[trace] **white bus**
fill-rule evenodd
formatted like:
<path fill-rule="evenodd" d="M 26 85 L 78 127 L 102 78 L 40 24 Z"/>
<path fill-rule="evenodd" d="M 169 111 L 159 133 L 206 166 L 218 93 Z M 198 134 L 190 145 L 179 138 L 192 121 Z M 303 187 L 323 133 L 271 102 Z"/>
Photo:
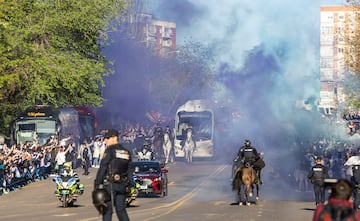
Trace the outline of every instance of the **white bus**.
<path fill-rule="evenodd" d="M 181 144 L 184 139 L 186 135 L 185 132 L 187 128 L 192 128 L 196 145 L 193 157 L 213 157 L 214 153 L 214 114 L 212 109 L 205 100 L 189 100 L 184 104 L 179 107 L 176 112 L 175 118 L 174 137 L 174 147 L 175 157 L 185 157 L 185 154 Z"/>

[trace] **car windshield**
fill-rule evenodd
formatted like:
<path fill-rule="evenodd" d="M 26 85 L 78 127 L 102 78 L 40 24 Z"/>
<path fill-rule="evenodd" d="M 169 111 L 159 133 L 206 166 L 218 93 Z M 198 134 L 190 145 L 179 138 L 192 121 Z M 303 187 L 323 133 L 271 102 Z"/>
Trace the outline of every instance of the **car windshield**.
<path fill-rule="evenodd" d="M 154 163 L 135 163 L 137 164 L 133 164 L 134 172 L 137 173 L 156 173 L 160 172 L 160 166 L 158 164 Z"/>

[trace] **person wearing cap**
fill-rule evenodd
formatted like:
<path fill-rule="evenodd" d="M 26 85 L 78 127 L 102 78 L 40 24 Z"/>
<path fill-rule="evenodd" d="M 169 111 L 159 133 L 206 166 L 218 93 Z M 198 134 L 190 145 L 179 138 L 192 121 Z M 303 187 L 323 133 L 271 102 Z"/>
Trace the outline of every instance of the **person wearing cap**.
<path fill-rule="evenodd" d="M 313 186 L 315 198 L 315 202 L 316 206 L 320 204 L 325 202 L 325 192 L 324 179 L 329 178 L 328 171 L 327 167 L 323 165 L 322 157 L 317 157 L 315 160 L 315 165 L 313 166 L 308 174 L 308 179 L 310 179 Z"/>
<path fill-rule="evenodd" d="M 331 191 L 330 195 L 326 204 L 319 204 L 316 208 L 313 215 L 313 221 L 328 220 L 360 220 L 360 212 L 356 211 L 353 207 L 351 200 L 352 192 L 352 184 L 346 179 L 340 179 L 335 182 L 331 187 Z"/>
<path fill-rule="evenodd" d="M 97 173 L 94 183 L 94 190 L 97 190 L 103 188 L 108 191 L 111 195 L 111 201 L 106 203 L 106 208 L 103 212 L 102 217 L 103 221 L 111 221 L 114 205 L 117 216 L 120 221 L 128 221 L 129 219 L 126 209 L 126 198 L 127 192 L 126 188 L 129 182 L 131 182 L 132 173 L 131 166 L 132 159 L 131 152 L 123 147 L 119 142 L 119 137 L 118 131 L 113 129 L 105 130 L 104 139 L 106 148 L 102 158 L 100 162 L 100 166 Z"/>

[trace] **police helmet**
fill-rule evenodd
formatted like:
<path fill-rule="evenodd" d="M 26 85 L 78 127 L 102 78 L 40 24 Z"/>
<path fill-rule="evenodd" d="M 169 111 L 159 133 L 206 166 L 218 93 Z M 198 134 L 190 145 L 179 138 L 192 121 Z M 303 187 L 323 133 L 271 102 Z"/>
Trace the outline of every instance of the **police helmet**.
<path fill-rule="evenodd" d="M 319 157 L 316 157 L 315 161 L 317 162 L 321 162 L 323 160 L 321 156 L 317 156 Z"/>
<path fill-rule="evenodd" d="M 107 203 L 107 202 L 111 201 L 111 196 L 109 192 L 107 190 L 103 189 L 97 189 L 92 192 L 92 196 L 93 204 L 100 214 L 104 214 L 108 208 Z"/>
<path fill-rule="evenodd" d="M 72 166 L 70 162 L 66 162 L 65 164 L 64 162 L 64 169 L 69 170 L 73 167 Z"/>
<path fill-rule="evenodd" d="M 251 144 L 250 140 L 245 140 L 245 145 L 246 147 L 250 147 L 251 145 Z"/>

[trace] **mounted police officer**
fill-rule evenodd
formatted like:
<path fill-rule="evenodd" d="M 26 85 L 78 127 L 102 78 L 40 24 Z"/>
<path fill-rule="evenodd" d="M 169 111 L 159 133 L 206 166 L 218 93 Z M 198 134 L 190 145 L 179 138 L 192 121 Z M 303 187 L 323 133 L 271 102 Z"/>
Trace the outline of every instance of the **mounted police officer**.
<path fill-rule="evenodd" d="M 325 192 L 324 179 L 329 178 L 328 171 L 327 167 L 323 165 L 322 157 L 317 157 L 315 160 L 315 164 L 311 169 L 308 175 L 308 179 L 310 179 L 312 184 L 313 184 L 315 199 L 316 206 L 320 204 L 325 202 Z"/>
<path fill-rule="evenodd" d="M 130 151 L 129 151 L 119 144 L 118 132 L 113 129 L 105 130 L 104 140 L 107 148 L 101 160 L 100 167 L 98 171 L 94 182 L 93 203 L 94 205 L 103 216 L 103 221 L 111 221 L 112 215 L 112 207 L 115 206 L 116 213 L 120 221 L 128 221 L 129 219 L 126 209 L 126 203 L 127 187 L 132 180 L 132 172 L 131 167 L 132 157 Z M 110 193 L 108 195 L 104 192 Z"/>
<path fill-rule="evenodd" d="M 234 172 L 235 167 L 239 168 L 239 166 L 246 165 L 248 164 L 249 166 L 253 167 L 256 173 L 257 177 L 256 182 L 260 183 L 258 184 L 263 184 L 262 180 L 261 179 L 261 169 L 265 167 L 265 164 L 259 153 L 257 152 L 256 148 L 251 145 L 251 141 L 249 140 L 245 140 L 244 146 L 240 147 L 237 156 L 234 161 L 233 174 Z"/>

